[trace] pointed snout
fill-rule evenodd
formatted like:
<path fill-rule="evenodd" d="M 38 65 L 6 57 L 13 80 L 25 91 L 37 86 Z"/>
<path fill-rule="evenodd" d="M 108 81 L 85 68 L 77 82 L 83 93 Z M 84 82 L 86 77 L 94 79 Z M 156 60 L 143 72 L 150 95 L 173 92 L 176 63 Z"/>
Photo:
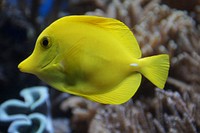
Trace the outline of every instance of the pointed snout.
<path fill-rule="evenodd" d="M 18 67 L 18 69 L 22 72 L 29 73 L 33 73 L 34 69 L 33 70 L 34 66 L 33 68 L 34 65 L 32 64 L 34 63 L 32 57 L 32 55 L 30 56 L 19 64 Z"/>

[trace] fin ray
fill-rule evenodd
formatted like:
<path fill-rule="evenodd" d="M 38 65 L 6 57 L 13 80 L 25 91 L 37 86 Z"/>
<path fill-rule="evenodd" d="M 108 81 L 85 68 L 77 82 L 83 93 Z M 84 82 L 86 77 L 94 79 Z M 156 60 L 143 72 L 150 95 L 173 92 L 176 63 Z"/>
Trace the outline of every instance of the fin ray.
<path fill-rule="evenodd" d="M 161 54 L 163 55 L 159 55 L 148 57 L 141 59 L 140 58 L 140 63 L 142 66 L 140 72 L 155 85 L 159 88 L 163 89 L 166 82 L 168 76 L 169 66 L 169 56 L 166 54 Z"/>

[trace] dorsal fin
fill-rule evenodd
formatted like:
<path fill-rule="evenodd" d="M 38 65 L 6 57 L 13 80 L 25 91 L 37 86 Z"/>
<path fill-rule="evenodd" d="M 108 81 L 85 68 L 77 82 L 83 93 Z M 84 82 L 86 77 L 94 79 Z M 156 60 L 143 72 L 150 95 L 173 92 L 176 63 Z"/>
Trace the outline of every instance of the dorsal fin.
<path fill-rule="evenodd" d="M 119 40 L 121 45 L 123 45 L 123 47 L 127 48 L 127 51 L 135 58 L 140 58 L 141 56 L 141 51 L 137 42 L 137 41 L 134 36 L 130 29 L 123 23 L 118 20 L 112 18 L 108 18 L 96 16 L 76 15 L 78 16 L 70 16 L 64 17 L 56 21 L 57 22 L 65 23 L 66 22 L 77 22 L 90 24 L 94 26 L 100 27 L 109 32 Z"/>

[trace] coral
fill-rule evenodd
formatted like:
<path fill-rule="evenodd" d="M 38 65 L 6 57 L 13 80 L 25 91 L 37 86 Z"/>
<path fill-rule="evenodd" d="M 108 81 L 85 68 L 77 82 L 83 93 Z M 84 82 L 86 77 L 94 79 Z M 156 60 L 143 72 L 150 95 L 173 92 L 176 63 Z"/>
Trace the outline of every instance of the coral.
<path fill-rule="evenodd" d="M 46 131 L 51 132 L 52 130 L 50 114 L 50 104 L 48 92 L 48 88 L 40 86 L 36 87 L 26 88 L 20 92 L 20 96 L 24 98 L 24 102 L 16 99 L 11 99 L 2 103 L 0 106 L 0 120 L 2 128 L 2 129 L 6 130 L 5 128 L 9 127 L 8 128 L 8 132 L 17 132 L 15 131 L 24 132 L 39 131 L 41 132 Z M 21 127 L 27 127 L 22 129 Z"/>
<path fill-rule="evenodd" d="M 197 133 L 198 131 L 195 122 L 195 117 L 193 114 L 193 109 L 192 111 L 187 108 L 188 104 L 182 99 L 181 95 L 177 92 L 165 91 L 158 89 L 156 89 L 156 93 L 154 99 L 149 99 L 137 100 L 133 103 L 131 100 L 123 105 L 115 106 L 111 105 L 107 105 L 102 108 L 100 108 L 91 123 L 89 130 L 90 133 L 96 133 L 103 132 L 107 133 L 116 132 L 124 132 L 128 133 L 137 132 L 146 132 L 148 133 L 159 132 L 163 133 L 168 132 L 184 132 Z M 190 107 L 194 109 L 196 105 L 191 103 Z"/>
<path fill-rule="evenodd" d="M 49 131 L 45 128 L 47 128 L 47 124 L 48 122 L 47 118 L 43 115 L 39 113 L 33 113 L 31 114 L 25 118 L 22 118 L 18 120 L 13 121 L 9 127 L 8 130 L 9 133 L 26 133 L 30 132 L 45 133 L 49 133 Z"/>
<path fill-rule="evenodd" d="M 88 129 L 90 122 L 93 118 L 96 113 L 96 111 L 98 108 L 99 104 L 92 102 L 81 97 L 74 96 L 62 101 L 60 107 L 63 112 L 67 112 L 71 114 L 71 127 L 73 132 L 79 132 L 86 133 Z"/>
<path fill-rule="evenodd" d="M 53 123 L 54 133 L 71 133 L 71 129 L 69 125 L 69 120 L 64 117 L 62 118 L 55 118 L 53 119 Z"/>
<path fill-rule="evenodd" d="M 169 7 L 181 10 L 185 10 L 190 12 L 194 11 L 197 6 L 199 6 L 200 2 L 199 0 L 175 0 L 177 1 L 169 0 L 161 0 L 161 3 L 164 4 L 168 5 Z"/>

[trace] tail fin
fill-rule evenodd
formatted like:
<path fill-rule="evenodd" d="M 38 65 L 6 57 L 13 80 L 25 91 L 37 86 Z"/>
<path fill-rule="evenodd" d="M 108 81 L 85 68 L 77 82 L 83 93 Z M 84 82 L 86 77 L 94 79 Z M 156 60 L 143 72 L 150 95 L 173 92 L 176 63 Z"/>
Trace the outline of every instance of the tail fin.
<path fill-rule="evenodd" d="M 159 88 L 163 89 L 168 76 L 169 66 L 169 56 L 165 54 L 161 54 L 163 55 L 159 55 L 148 57 L 141 59 L 140 60 L 141 67 L 140 72 L 155 85 Z"/>

